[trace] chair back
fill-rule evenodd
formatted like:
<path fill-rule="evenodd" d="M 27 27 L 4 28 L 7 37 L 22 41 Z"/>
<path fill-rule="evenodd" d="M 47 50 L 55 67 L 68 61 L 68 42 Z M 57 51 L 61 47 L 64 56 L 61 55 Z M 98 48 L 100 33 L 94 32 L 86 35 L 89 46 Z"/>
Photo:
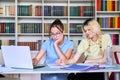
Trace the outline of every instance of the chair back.
<path fill-rule="evenodd" d="M 120 64 L 120 58 L 119 60 L 120 52 L 120 45 L 113 45 L 112 48 L 112 54 L 113 62 L 119 64 Z"/>
<path fill-rule="evenodd" d="M 120 64 L 120 59 L 119 58 L 120 54 L 119 56 L 120 52 L 120 45 L 113 45 L 112 48 L 112 52 L 113 62 L 117 64 Z M 112 72 L 109 78 L 109 80 L 114 80 L 115 79 L 114 72 Z"/>

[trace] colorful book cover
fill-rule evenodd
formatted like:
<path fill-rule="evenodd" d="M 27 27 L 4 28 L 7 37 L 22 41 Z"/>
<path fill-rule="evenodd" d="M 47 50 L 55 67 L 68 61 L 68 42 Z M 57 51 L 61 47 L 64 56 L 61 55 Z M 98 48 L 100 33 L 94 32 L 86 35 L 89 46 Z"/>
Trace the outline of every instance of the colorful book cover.
<path fill-rule="evenodd" d="M 115 11 L 118 11 L 118 1 L 116 0 L 115 3 Z"/>
<path fill-rule="evenodd" d="M 112 0 L 107 0 L 107 11 L 112 11 Z"/>
<path fill-rule="evenodd" d="M 120 11 L 120 0 L 118 0 L 118 11 Z"/>
<path fill-rule="evenodd" d="M 115 1 L 112 1 L 112 11 L 115 11 Z"/>
<path fill-rule="evenodd" d="M 100 6 L 101 1 L 100 3 L 101 0 L 96 0 L 96 7 L 97 11 L 100 11 L 101 5 Z"/>
<path fill-rule="evenodd" d="M 110 24 L 110 28 L 113 28 L 113 18 L 112 17 L 108 18 L 110 19 L 110 23 L 108 24 Z"/>
<path fill-rule="evenodd" d="M 77 6 L 71 6 L 70 9 L 70 16 L 79 16 L 79 7 Z"/>
<path fill-rule="evenodd" d="M 115 23 L 114 28 L 118 28 L 118 17 L 113 17 L 115 18 L 115 22 L 114 25 Z"/>
<path fill-rule="evenodd" d="M 120 17 L 118 17 L 118 28 L 120 28 Z"/>

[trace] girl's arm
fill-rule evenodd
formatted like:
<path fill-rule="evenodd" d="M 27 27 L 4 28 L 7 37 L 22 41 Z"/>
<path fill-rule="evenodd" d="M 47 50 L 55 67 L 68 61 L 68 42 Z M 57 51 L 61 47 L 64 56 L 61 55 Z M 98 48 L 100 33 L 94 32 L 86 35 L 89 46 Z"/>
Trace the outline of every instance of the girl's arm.
<path fill-rule="evenodd" d="M 42 57 L 44 55 L 45 51 L 41 48 L 38 54 L 32 59 L 33 65 L 36 65 Z"/>
<path fill-rule="evenodd" d="M 65 60 L 70 59 L 70 58 L 72 54 L 73 49 L 69 49 L 65 52 L 67 53 L 62 54 L 64 53 L 60 50 L 59 45 L 61 45 L 62 44 L 64 40 L 63 36 L 63 32 L 59 37 L 59 39 L 55 41 L 54 46 L 57 53 L 59 57 L 59 59 Z M 62 42 L 62 43 L 61 44 L 61 42 Z"/>
<path fill-rule="evenodd" d="M 70 59 L 70 58 L 72 54 L 72 49 L 68 49 L 66 53 L 64 55 L 57 44 L 56 46 L 55 44 L 55 48 L 58 55 L 60 59 L 65 60 Z"/>
<path fill-rule="evenodd" d="M 67 60 L 61 60 L 60 58 L 59 63 L 56 63 L 60 65 L 72 64 L 77 63 L 77 62 L 79 59 L 81 55 L 78 53 L 76 53 L 71 59 Z"/>
<path fill-rule="evenodd" d="M 94 59 L 89 59 L 84 62 L 86 63 L 97 63 L 102 64 L 106 63 L 106 52 L 105 50 L 103 57 L 102 58 Z"/>
<path fill-rule="evenodd" d="M 77 63 L 77 62 L 79 59 L 81 55 L 82 54 L 77 53 L 73 56 L 74 57 L 66 61 L 66 64 L 72 64 Z"/>

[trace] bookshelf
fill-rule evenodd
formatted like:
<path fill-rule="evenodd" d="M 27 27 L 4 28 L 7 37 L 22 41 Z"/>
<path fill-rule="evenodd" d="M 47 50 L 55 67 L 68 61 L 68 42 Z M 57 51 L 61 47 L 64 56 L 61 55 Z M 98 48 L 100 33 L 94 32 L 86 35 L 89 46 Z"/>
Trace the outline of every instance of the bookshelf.
<path fill-rule="evenodd" d="M 76 41 L 79 43 L 82 37 L 81 26 L 84 21 L 89 18 L 95 18 L 100 24 L 103 31 L 103 32 L 111 34 L 112 39 L 113 38 L 115 34 L 119 37 L 120 29 L 120 23 L 119 25 L 120 17 L 120 1 L 118 0 L 1 0 L 0 3 L 0 36 L 1 36 L 0 40 L 0 44 L 3 45 L 28 45 L 32 51 L 37 51 L 40 49 L 40 45 L 48 38 L 49 38 L 49 27 L 52 22 L 57 18 L 58 18 L 63 22 L 65 29 L 65 37 L 70 40 L 73 40 L 77 45 Z M 116 44 L 120 44 L 118 43 L 114 43 L 115 41 L 112 43 Z M 120 39 L 118 38 L 117 39 L 119 43 L 119 41 Z"/>
<path fill-rule="evenodd" d="M 8 1 L 1 0 L 0 5 L 0 37 L 1 35 L 0 40 L 0 45 L 15 45 L 15 37 L 16 39 L 15 34 L 16 36 L 15 31 L 15 23 L 16 25 L 15 16 L 15 1 L 14 0 Z"/>
<path fill-rule="evenodd" d="M 119 45 L 120 36 L 119 38 L 120 32 L 120 22 L 119 24 L 120 20 L 120 0 L 96 0 L 96 5 L 95 3 L 96 8 L 95 12 L 96 10 L 96 18 L 100 24 L 101 26 L 101 30 L 102 28 L 103 32 L 108 33 L 111 35 L 112 41 L 114 45 Z"/>
<path fill-rule="evenodd" d="M 0 45 L 26 45 L 30 46 L 31 51 L 34 51 L 31 53 L 36 53 L 38 52 L 35 52 L 39 50 L 42 43 L 45 40 L 49 38 L 49 27 L 52 22 L 56 19 L 59 18 L 63 23 L 65 27 L 65 38 L 66 38 L 73 41 L 75 45 L 75 51 L 76 51 L 78 44 L 79 44 L 83 34 L 81 32 L 81 26 L 84 21 L 89 18 L 95 18 L 100 23 L 102 31 L 111 35 L 111 36 L 113 43 L 118 45 L 120 40 L 120 15 L 120 0 L 0 0 Z M 31 76 L 30 75 L 28 80 L 32 80 Z M 23 80 L 25 79 L 21 77 L 21 80 Z M 37 80 L 38 77 L 40 78 L 39 75 L 36 79 Z M 24 75 L 24 74 L 22 76 L 26 77 Z"/>

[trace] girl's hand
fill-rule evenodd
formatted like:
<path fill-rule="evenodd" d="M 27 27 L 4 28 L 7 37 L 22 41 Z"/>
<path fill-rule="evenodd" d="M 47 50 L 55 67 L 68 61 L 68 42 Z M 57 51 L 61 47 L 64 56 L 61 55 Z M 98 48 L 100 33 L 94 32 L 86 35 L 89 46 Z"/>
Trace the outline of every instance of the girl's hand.
<path fill-rule="evenodd" d="M 56 43 L 58 45 L 61 41 L 62 43 L 62 41 L 64 37 L 62 32 L 58 37 L 59 38 L 55 41 L 55 45 Z"/>
<path fill-rule="evenodd" d="M 56 59 L 56 64 L 61 65 L 66 65 L 65 61 L 61 60 L 63 59 L 58 59 L 57 61 Z"/>
<path fill-rule="evenodd" d="M 36 58 L 33 58 L 32 61 L 33 65 L 37 65 L 38 61 Z"/>

